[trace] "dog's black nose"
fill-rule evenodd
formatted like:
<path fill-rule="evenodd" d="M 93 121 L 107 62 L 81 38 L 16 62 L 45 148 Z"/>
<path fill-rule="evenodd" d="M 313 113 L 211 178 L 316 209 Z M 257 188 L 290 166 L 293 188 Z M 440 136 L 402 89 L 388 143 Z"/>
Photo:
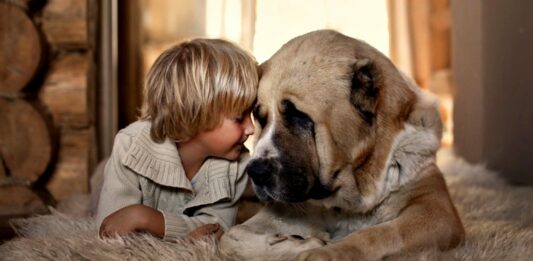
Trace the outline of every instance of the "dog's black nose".
<path fill-rule="evenodd" d="M 272 176 L 278 168 L 274 160 L 269 159 L 261 158 L 259 159 L 254 159 L 249 162 L 247 166 L 246 170 L 248 174 L 255 184 L 261 186 L 269 185 L 272 181 Z"/>

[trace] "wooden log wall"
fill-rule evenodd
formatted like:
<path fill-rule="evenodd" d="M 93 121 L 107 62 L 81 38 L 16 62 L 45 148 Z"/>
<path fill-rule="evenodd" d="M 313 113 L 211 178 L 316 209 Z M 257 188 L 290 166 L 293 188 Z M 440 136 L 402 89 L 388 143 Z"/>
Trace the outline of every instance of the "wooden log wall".
<path fill-rule="evenodd" d="M 97 0 L 52 0 L 44 1 L 18 0 L 0 0 L 0 182 L 0 237 L 2 228 L 2 221 L 11 216 L 21 216 L 47 212 L 46 206 L 68 198 L 75 194 L 89 192 L 89 177 L 96 157 L 94 116 L 95 70 L 95 52 L 97 17 Z"/>

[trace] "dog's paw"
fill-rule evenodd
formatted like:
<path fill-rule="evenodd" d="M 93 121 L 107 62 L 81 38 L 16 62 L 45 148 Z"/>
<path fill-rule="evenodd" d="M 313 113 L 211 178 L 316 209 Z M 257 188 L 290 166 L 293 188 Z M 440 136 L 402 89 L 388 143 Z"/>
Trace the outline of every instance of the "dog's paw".
<path fill-rule="evenodd" d="M 350 251 L 346 251 L 337 247 L 329 246 L 319 248 L 313 249 L 304 252 L 299 255 L 297 260 L 302 261 L 331 261 L 366 260 L 357 250 L 356 252 Z"/>
<path fill-rule="evenodd" d="M 299 255 L 298 260 L 301 261 L 323 261 L 338 260 L 342 260 L 344 259 L 340 259 L 340 254 L 335 252 L 330 249 L 323 247 L 325 248 L 319 248 L 306 251 Z"/>
<path fill-rule="evenodd" d="M 287 236 L 279 234 L 275 234 L 277 235 L 272 235 L 268 236 L 268 242 L 272 250 L 280 250 L 283 252 L 291 252 L 300 253 L 304 251 L 321 247 L 327 244 L 326 242 L 316 237 L 310 237 L 306 239 L 302 238 L 301 236 L 297 236 L 293 235 Z"/>
<path fill-rule="evenodd" d="M 300 251 L 304 251 L 314 249 L 322 247 L 326 245 L 326 242 L 321 239 L 315 237 L 311 237 L 303 240 L 300 240 L 296 239 L 296 242 L 298 242 Z"/>

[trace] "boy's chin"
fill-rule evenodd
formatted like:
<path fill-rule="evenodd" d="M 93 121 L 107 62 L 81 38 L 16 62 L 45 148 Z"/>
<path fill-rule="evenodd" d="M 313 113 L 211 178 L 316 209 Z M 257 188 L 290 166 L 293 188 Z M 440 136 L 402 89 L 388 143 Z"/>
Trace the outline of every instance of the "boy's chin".
<path fill-rule="evenodd" d="M 229 152 L 228 152 L 224 158 L 231 161 L 237 160 L 240 156 L 242 149 L 240 146 L 235 148 L 234 148 Z"/>
<path fill-rule="evenodd" d="M 233 149 L 223 154 L 219 154 L 219 155 L 213 157 L 224 159 L 230 161 L 234 161 L 239 159 L 241 152 L 241 148 L 233 148 Z"/>

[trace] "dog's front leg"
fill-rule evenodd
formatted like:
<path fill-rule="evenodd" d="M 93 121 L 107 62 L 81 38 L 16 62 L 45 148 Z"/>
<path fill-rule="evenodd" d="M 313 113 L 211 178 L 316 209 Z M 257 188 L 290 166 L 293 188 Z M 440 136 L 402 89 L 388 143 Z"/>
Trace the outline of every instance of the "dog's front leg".
<path fill-rule="evenodd" d="M 390 221 L 353 232 L 339 241 L 320 248 L 307 251 L 299 256 L 299 260 L 380 260 L 390 255 L 415 252 L 421 249 L 434 249 L 447 250 L 456 246 L 464 239 L 464 229 L 450 198 L 443 178 L 435 166 L 435 173 L 417 182 L 408 204 L 403 208 L 398 217 Z"/>
<path fill-rule="evenodd" d="M 323 246 L 325 245 L 325 241 L 329 239 L 329 234 L 323 231 L 323 227 L 315 221 L 320 219 L 309 219 L 309 213 L 303 216 L 295 212 L 296 210 L 290 208 L 271 206 L 267 206 L 254 216 L 243 224 L 232 227 L 228 232 L 224 234 L 220 241 L 220 249 L 223 254 L 230 259 L 253 260 L 288 260 L 307 250 Z"/>

